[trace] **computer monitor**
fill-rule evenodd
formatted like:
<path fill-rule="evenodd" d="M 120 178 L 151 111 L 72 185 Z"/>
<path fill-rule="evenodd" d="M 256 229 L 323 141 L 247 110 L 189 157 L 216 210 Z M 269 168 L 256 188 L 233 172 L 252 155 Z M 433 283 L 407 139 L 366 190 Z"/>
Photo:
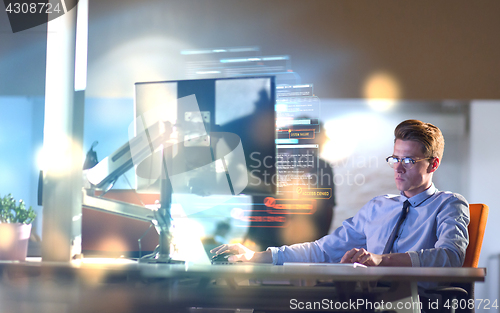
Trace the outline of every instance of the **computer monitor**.
<path fill-rule="evenodd" d="M 159 192 L 158 165 L 166 158 L 167 169 L 174 193 L 192 193 L 205 195 L 216 194 L 232 194 L 267 195 L 276 193 L 275 140 L 276 135 L 275 116 L 275 79 L 271 76 L 227 78 L 152 82 L 135 83 L 135 99 L 136 135 L 144 129 L 144 117 L 154 117 L 173 126 L 173 143 L 164 145 L 163 154 L 157 153 L 137 166 L 136 171 L 137 175 L 136 182 L 138 192 Z"/>

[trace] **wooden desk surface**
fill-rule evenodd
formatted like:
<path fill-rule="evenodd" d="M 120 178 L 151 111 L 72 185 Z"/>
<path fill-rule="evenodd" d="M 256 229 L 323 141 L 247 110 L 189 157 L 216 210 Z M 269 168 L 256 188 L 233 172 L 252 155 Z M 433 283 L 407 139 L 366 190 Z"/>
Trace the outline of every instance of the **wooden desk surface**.
<path fill-rule="evenodd" d="M 314 265 L 310 266 L 298 265 L 290 265 L 278 266 L 267 264 L 206 265 L 190 264 L 140 264 L 123 260 L 102 260 L 85 260 L 77 262 L 66 263 L 28 262 L 21 263 L 13 262 L 0 262 L 0 270 L 33 273 L 50 273 L 54 275 L 89 275 L 93 272 L 105 272 L 115 275 L 119 273 L 132 275 L 145 278 L 174 278 L 178 277 L 216 279 L 236 278 L 243 279 L 330 279 L 338 281 L 422 281 L 445 282 L 483 282 L 486 274 L 486 268 L 435 268 L 423 267 L 419 268 L 405 267 L 359 267 L 355 268 L 342 266 Z"/>
<path fill-rule="evenodd" d="M 79 262 L 61 263 L 27 262 L 22 263 L 0 262 L 0 301 L 2 312 L 32 312 L 41 313 L 66 312 L 111 312 L 115 313 L 156 312 L 217 312 L 198 310 L 192 308 L 224 308 L 223 312 L 235 312 L 235 308 L 247 308 L 262 311 L 290 311 L 292 298 L 302 301 L 346 301 L 350 299 L 377 301 L 390 298 L 401 299 L 401 297 L 358 287 L 368 282 L 381 280 L 393 282 L 398 294 L 405 293 L 404 298 L 410 294 L 409 284 L 419 281 L 471 282 L 484 281 L 486 271 L 482 268 L 418 268 L 386 267 L 352 268 L 329 266 L 276 266 L 264 264 L 260 265 L 195 265 L 139 264 L 123 260 L 115 261 L 85 260 Z M 333 286 L 316 286 L 301 282 L 318 281 L 335 281 Z M 293 283 L 279 285 L 279 281 L 288 281 Z"/>

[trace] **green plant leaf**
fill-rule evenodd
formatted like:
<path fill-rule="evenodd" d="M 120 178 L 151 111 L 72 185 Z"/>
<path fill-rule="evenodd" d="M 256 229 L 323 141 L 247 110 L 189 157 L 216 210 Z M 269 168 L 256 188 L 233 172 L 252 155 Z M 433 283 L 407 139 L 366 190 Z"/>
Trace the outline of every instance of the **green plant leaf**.
<path fill-rule="evenodd" d="M 19 223 L 28 224 L 32 223 L 36 216 L 36 212 L 32 208 L 31 206 L 27 209 L 25 204 L 23 200 L 19 200 L 19 204 L 17 204 L 15 198 L 10 194 L 0 198 L 0 223 Z"/>

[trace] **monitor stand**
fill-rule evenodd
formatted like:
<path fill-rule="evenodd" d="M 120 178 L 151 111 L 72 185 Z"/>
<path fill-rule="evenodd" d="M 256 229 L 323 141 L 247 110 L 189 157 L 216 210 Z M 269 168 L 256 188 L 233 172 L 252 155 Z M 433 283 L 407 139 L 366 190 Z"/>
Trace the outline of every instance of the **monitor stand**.
<path fill-rule="evenodd" d="M 186 262 L 179 260 L 173 260 L 170 256 L 170 248 L 172 239 L 171 226 L 171 222 L 172 186 L 168 175 L 167 162 L 171 162 L 171 157 L 168 153 L 164 153 L 169 149 L 162 149 L 160 185 L 160 208 L 155 213 L 155 218 L 157 223 L 156 227 L 159 234 L 159 244 L 153 255 L 142 258 L 139 259 L 139 263 L 158 264 L 162 263 L 165 264 L 183 264 Z"/>

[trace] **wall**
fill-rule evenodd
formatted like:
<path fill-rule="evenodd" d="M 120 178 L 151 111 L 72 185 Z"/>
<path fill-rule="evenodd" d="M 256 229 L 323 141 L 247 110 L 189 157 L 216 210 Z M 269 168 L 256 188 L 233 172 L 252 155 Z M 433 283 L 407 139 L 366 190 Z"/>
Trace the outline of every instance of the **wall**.
<path fill-rule="evenodd" d="M 106 157 L 111 154 L 124 144 L 128 142 L 128 127 L 133 122 L 134 102 L 134 98 L 86 98 L 85 103 L 84 129 L 83 150 L 86 154 L 96 140 L 99 143 L 93 149 L 97 154 L 98 160 L 101 161 Z M 122 189 L 130 189 L 135 187 L 135 175 L 133 175 L 133 171 L 129 171 L 118 179 L 113 188 Z"/>
<path fill-rule="evenodd" d="M 500 210 L 499 212 L 500 202 L 496 189 L 499 185 L 498 180 L 500 176 L 500 167 L 498 161 L 500 153 L 500 140 L 498 136 L 500 133 L 500 125 L 497 120 L 500 115 L 500 101 L 473 101 L 471 107 L 471 127 L 470 134 L 471 138 L 470 157 L 470 194 L 468 198 L 470 203 L 484 203 L 490 206 L 489 216 L 485 233 L 481 255 L 479 263 L 479 267 L 488 267 L 486 282 L 476 284 L 476 299 L 482 299 L 497 300 L 497 305 L 500 300 L 500 291 L 499 287 L 500 275 L 499 271 L 500 247 L 498 243 L 498 238 L 500 238 Z M 476 312 L 491 312 L 491 310 L 482 309 Z"/>
<path fill-rule="evenodd" d="M 44 99 L 40 97 L 0 97 L 0 145 L 1 149 L 0 158 L 0 196 L 4 196 L 10 193 L 18 200 L 23 199 L 28 207 L 32 206 L 39 216 L 33 226 L 35 231 L 39 234 L 41 233 L 41 207 L 37 205 L 37 201 L 38 179 L 40 167 L 39 160 L 39 154 L 41 150 L 43 141 L 43 131 Z"/>
<path fill-rule="evenodd" d="M 402 99 L 499 99 L 500 91 L 496 83 L 500 80 L 500 65 L 497 54 L 500 48 L 500 36 L 496 33 L 500 26 L 500 2 L 496 0 L 483 0 L 475 4 L 467 0 L 417 1 L 379 0 L 373 1 L 311 0 L 244 0 L 240 1 L 226 0 L 149 0 L 140 2 L 129 0 L 89 1 L 89 66 L 88 95 L 92 97 L 132 97 L 134 82 L 167 79 L 180 79 L 185 73 L 180 50 L 240 46 L 260 46 L 263 55 L 289 54 L 292 59 L 292 66 L 305 83 L 315 82 L 318 95 L 324 98 L 361 98 L 365 96 L 363 89 L 366 80 L 374 73 L 384 71 L 395 77 L 401 86 L 400 94 Z M 0 95 L 43 95 L 45 71 L 45 25 L 12 35 L 6 12 L 1 10 L 0 18 Z"/>

